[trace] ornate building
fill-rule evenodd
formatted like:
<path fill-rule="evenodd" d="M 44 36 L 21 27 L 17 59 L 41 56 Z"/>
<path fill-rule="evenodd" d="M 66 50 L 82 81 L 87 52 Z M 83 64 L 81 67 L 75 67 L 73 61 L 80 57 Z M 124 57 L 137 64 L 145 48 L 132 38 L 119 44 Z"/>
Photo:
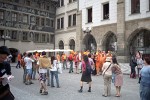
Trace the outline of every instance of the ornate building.
<path fill-rule="evenodd" d="M 56 2 L 51 0 L 0 0 L 0 45 L 5 45 L 9 47 L 11 51 L 20 51 L 21 53 L 27 50 L 38 49 L 47 49 L 54 48 L 54 41 L 55 21 L 56 7 Z"/>
<path fill-rule="evenodd" d="M 139 51 L 144 54 L 146 54 L 150 53 L 150 0 L 89 0 L 91 1 L 83 0 L 79 0 L 79 10 L 78 15 L 80 16 L 76 18 L 80 19 L 77 23 L 81 22 L 83 24 L 78 24 L 80 28 L 77 29 L 77 31 L 76 44 L 80 44 L 76 46 L 77 50 L 81 50 L 88 49 L 92 51 L 99 50 L 97 49 L 103 50 L 107 52 L 108 50 L 116 52 L 120 61 L 121 62 L 125 62 L 129 61 L 129 56 L 135 52 L 135 51 Z"/>

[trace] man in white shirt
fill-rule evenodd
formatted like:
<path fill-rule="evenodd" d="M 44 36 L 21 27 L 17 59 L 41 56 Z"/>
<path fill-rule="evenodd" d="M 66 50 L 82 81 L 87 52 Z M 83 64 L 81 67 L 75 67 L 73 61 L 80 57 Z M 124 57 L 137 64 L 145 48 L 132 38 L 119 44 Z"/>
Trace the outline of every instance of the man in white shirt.
<path fill-rule="evenodd" d="M 24 58 L 24 60 L 26 68 L 26 80 L 25 84 L 27 85 L 34 84 L 31 82 L 32 68 L 32 62 L 34 62 L 34 59 L 33 61 L 32 56 L 33 58 L 32 53 L 29 53 L 27 57 Z"/>

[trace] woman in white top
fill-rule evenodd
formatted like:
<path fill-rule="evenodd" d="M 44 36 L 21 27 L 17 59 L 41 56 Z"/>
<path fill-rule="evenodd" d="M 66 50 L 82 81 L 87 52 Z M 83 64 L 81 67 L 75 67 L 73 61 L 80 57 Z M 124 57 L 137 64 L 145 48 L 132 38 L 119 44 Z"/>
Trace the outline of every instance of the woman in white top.
<path fill-rule="evenodd" d="M 57 69 L 59 68 L 57 68 L 58 62 L 56 59 L 57 58 L 53 56 L 52 58 L 51 56 L 52 65 L 52 69 L 50 69 L 51 73 L 51 87 L 55 87 L 54 84 L 54 76 L 56 80 L 57 88 L 60 88 L 59 84 L 58 71 Z"/>
<path fill-rule="evenodd" d="M 111 68 L 112 64 L 111 66 L 111 60 L 112 58 L 111 57 L 107 57 L 106 60 L 106 61 L 103 65 L 102 69 L 103 73 L 102 73 L 104 81 L 104 92 L 102 96 L 106 97 L 111 95 L 111 87 L 112 73 Z"/>

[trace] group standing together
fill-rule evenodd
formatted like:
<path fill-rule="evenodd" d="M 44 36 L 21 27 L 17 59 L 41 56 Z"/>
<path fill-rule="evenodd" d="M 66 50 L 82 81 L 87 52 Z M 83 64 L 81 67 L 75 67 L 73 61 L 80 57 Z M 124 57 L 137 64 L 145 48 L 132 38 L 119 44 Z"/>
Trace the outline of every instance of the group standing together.
<path fill-rule="evenodd" d="M 16 68 L 20 68 L 22 65 L 23 71 L 23 83 L 25 83 L 25 85 L 29 85 L 34 84 L 31 80 L 36 80 L 36 74 L 38 73 L 39 78 L 38 78 L 40 85 L 39 89 L 39 93 L 42 95 L 47 95 L 48 93 L 47 86 L 55 87 L 60 88 L 58 73 L 59 67 L 62 62 L 63 69 L 69 69 L 69 73 L 73 73 L 75 71 L 76 74 L 82 73 L 81 79 L 80 82 L 80 89 L 77 91 L 82 94 L 83 90 L 83 82 L 86 82 L 89 86 L 88 90 L 86 91 L 91 92 L 92 90 L 92 75 L 96 75 L 97 76 L 101 75 L 103 76 L 104 84 L 104 90 L 102 96 L 107 97 L 111 95 L 111 83 L 113 83 L 116 89 L 116 93 L 115 96 L 120 98 L 121 94 L 121 88 L 123 84 L 123 74 L 120 66 L 115 55 L 113 55 L 109 50 L 107 54 L 103 51 L 98 50 L 97 52 L 92 54 L 88 50 L 84 52 L 77 52 L 71 51 L 69 55 L 68 56 L 64 53 L 60 54 L 58 53 L 54 56 L 48 57 L 46 53 L 44 51 L 40 53 L 36 52 L 32 54 L 33 53 L 23 53 L 23 55 L 19 54 L 18 55 L 18 62 L 16 66 Z M 140 89 L 140 94 L 141 100 L 148 100 L 150 97 L 150 56 L 145 56 L 143 57 L 140 52 L 136 52 L 136 54 L 131 57 L 130 65 L 131 67 L 131 72 L 130 77 L 133 78 L 139 77 Z M 6 70 L 4 64 L 6 58 L 9 54 L 7 50 L 7 47 L 0 47 L 0 68 L 3 68 L 7 71 L 4 73 L 0 73 L 2 77 L 5 73 L 9 76 L 11 76 L 10 64 L 9 63 L 5 64 L 7 65 Z M 9 90 L 9 86 L 8 83 L 5 87 Z M 3 79 L 4 78 L 0 78 L 0 86 Z M 56 81 L 56 85 L 54 85 L 54 76 Z M 81 67 L 81 71 L 79 73 L 79 67 Z M 135 69 L 137 66 L 137 74 L 136 76 L 136 71 Z M 75 69 L 74 71 L 73 67 L 74 65 Z M 14 98 L 12 94 L 12 98 Z"/>

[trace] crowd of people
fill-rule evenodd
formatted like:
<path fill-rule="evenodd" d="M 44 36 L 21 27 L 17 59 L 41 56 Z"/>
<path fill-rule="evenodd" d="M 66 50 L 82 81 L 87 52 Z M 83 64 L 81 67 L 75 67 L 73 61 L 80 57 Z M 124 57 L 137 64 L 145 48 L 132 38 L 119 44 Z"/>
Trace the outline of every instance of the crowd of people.
<path fill-rule="evenodd" d="M 94 53 L 90 53 L 89 50 L 82 52 L 76 51 L 78 52 L 72 51 L 68 54 L 68 55 L 63 52 L 64 53 L 57 53 L 56 55 L 50 56 L 52 57 L 47 56 L 46 52 L 44 51 L 40 53 L 36 52 L 32 53 L 28 53 L 24 52 L 22 56 L 19 52 L 17 59 L 18 57 L 18 62 L 16 66 L 17 69 L 22 67 L 24 72 L 23 75 L 23 82 L 25 85 L 29 85 L 34 84 L 31 80 L 36 80 L 38 79 L 40 83 L 39 92 L 42 95 L 48 95 L 47 85 L 48 86 L 60 88 L 59 79 L 59 72 L 61 64 L 62 66 L 63 71 L 64 70 L 68 69 L 69 74 L 74 73 L 78 74 L 82 73 L 81 79 L 80 82 L 80 89 L 77 91 L 82 94 L 83 90 L 83 82 L 86 82 L 89 86 L 88 92 L 92 92 L 92 75 L 97 76 L 101 75 L 103 76 L 104 84 L 104 90 L 102 96 L 107 97 L 111 95 L 111 83 L 113 83 L 116 89 L 116 97 L 120 97 L 121 95 L 121 88 L 123 84 L 123 74 L 120 66 L 117 60 L 117 57 L 110 51 L 107 52 L 98 50 L 98 51 Z M 139 77 L 140 89 L 140 94 L 141 100 L 149 100 L 145 98 L 150 98 L 150 58 L 149 56 L 143 57 L 142 56 L 140 52 L 136 52 L 136 54 L 131 57 L 130 65 L 131 67 L 131 72 L 130 77 L 133 78 Z M 135 69 L 137 65 L 137 76 Z M 54 78 L 56 81 L 56 86 L 54 83 Z M 35 77 L 37 76 L 37 73 L 39 77 Z"/>

